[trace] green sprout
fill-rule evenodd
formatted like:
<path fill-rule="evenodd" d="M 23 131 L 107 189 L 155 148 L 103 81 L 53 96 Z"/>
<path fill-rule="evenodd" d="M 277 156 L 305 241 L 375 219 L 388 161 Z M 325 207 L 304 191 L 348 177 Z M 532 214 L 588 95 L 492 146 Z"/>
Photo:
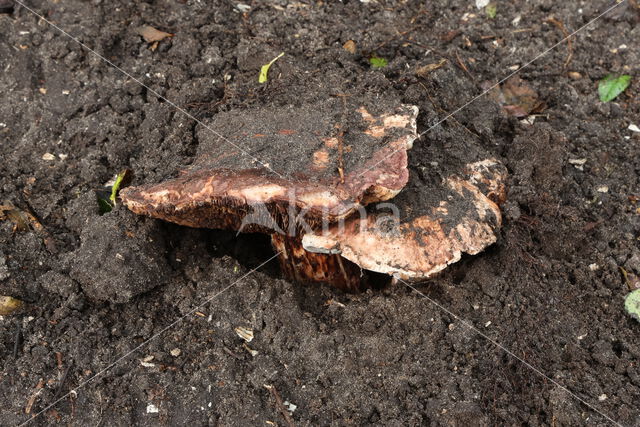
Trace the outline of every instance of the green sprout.
<path fill-rule="evenodd" d="M 388 61 L 384 58 L 374 56 L 369 59 L 370 64 L 373 69 L 379 69 L 384 67 L 388 65 Z"/>
<path fill-rule="evenodd" d="M 495 4 L 491 3 L 492 4 L 487 5 L 485 9 L 486 15 L 489 17 L 487 18 L 493 19 L 496 17 L 497 13 L 497 7 Z"/>
<path fill-rule="evenodd" d="M 131 172 L 129 169 L 125 169 L 118 174 L 111 188 L 108 198 L 105 198 L 106 194 L 99 192 L 98 197 L 97 196 L 100 214 L 104 214 L 112 211 L 117 203 L 116 199 L 120 188 L 131 180 Z"/>
<path fill-rule="evenodd" d="M 271 66 L 280 58 L 284 55 L 284 51 L 268 63 L 262 66 L 260 72 L 258 81 L 260 82 L 258 83 L 263 83 L 267 82 L 268 78 L 268 72 Z"/>

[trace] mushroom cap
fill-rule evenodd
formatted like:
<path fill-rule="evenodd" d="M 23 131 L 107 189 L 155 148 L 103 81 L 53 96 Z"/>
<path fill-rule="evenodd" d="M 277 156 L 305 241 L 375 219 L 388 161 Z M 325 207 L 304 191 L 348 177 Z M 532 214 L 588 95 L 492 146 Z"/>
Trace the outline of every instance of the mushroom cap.
<path fill-rule="evenodd" d="M 219 113 L 210 125 L 197 131 L 199 142 L 198 153 L 192 165 L 179 176 L 158 184 L 126 188 L 119 193 L 126 207 L 137 213 L 192 227 L 239 229 L 243 231 L 271 231 L 290 226 L 300 218 L 314 228 L 324 219 L 330 223 L 345 218 L 364 204 L 392 199 L 408 182 L 407 153 L 417 135 L 416 128 L 417 107 L 393 101 L 364 96 L 356 100 L 333 98 L 297 107 L 291 106 Z M 211 129 L 227 137 L 227 142 L 212 133 Z"/>
<path fill-rule="evenodd" d="M 460 173 L 449 176 L 441 183 L 420 180 L 416 174 L 408 188 L 408 194 L 393 200 L 394 204 L 382 204 L 368 207 L 366 215 L 352 217 L 322 233 L 308 233 L 303 236 L 302 245 L 306 251 L 329 254 L 338 254 L 365 269 L 388 274 L 406 280 L 421 280 L 434 275 L 461 258 L 462 253 L 476 254 L 495 242 L 501 223 L 500 209 L 496 203 L 504 200 L 506 168 L 495 159 L 487 159 L 466 165 Z M 389 210 L 383 211 L 380 207 L 396 209 L 396 217 L 389 216 Z"/>

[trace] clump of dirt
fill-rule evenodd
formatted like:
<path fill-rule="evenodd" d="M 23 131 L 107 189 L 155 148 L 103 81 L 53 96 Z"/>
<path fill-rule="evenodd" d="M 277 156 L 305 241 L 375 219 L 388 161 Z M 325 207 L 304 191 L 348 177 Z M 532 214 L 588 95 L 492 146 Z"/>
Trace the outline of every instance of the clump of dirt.
<path fill-rule="evenodd" d="M 518 73 L 548 106 L 539 115 L 520 120 L 502 113 L 500 106 L 485 98 L 471 102 L 488 80 L 494 83 L 562 39 L 562 31 L 546 18 L 553 16 L 572 32 L 603 11 L 597 3 L 575 6 L 552 1 L 500 3 L 494 20 L 467 1 L 433 2 L 426 6 L 396 2 L 330 2 L 311 5 L 287 2 L 88 2 L 29 2 L 30 6 L 120 68 L 116 69 L 21 6 L 0 14 L 0 83 L 4 102 L 0 103 L 0 198 L 34 214 L 46 232 L 15 232 L 10 221 L 0 222 L 0 294 L 18 297 L 27 304 L 23 314 L 0 319 L 2 421 L 17 425 L 65 396 L 32 423 L 121 424 L 284 424 L 283 409 L 299 424 L 581 424 L 606 421 L 602 413 L 627 426 L 640 423 L 639 324 L 624 314 L 623 299 L 629 290 L 621 271 L 640 276 L 639 155 L 639 134 L 627 129 L 640 115 L 636 83 L 613 103 L 602 104 L 597 99 L 597 81 L 611 72 L 631 74 L 636 81 L 640 65 L 637 9 L 629 2 L 576 36 L 570 50 L 566 42 Z M 212 121 L 219 112 L 237 109 L 302 105 L 326 99 L 337 87 L 346 92 L 365 87 L 369 94 L 384 93 L 420 107 L 419 132 L 428 131 L 409 153 L 421 180 L 437 180 L 440 165 L 465 157 L 465 140 L 497 156 L 510 170 L 504 227 L 498 243 L 479 256 L 468 257 L 417 288 L 423 296 L 403 285 L 355 295 L 282 281 L 272 265 L 250 272 L 271 256 L 265 243 L 252 234 L 238 238 L 226 232 L 189 229 L 135 216 L 122 207 L 100 217 L 94 194 L 121 169 L 134 169 L 137 182 L 158 182 L 190 164 L 200 141 L 198 121 Z M 136 33 L 143 24 L 174 34 L 153 48 Z M 287 53 L 272 66 L 267 84 L 257 83 L 259 67 L 283 51 Z M 389 60 L 388 66 L 374 71 L 367 61 L 372 54 Z M 253 329 L 254 340 L 245 343 L 233 330 L 239 326 Z M 417 68 L 447 62 L 428 74 L 416 75 Z M 504 344 L 519 360 L 506 354 L 485 338 Z M 357 42 L 355 55 L 341 47 L 348 39 Z M 274 386 L 282 399 L 279 405 L 265 385 Z M 531 370 L 523 361 L 540 369 L 548 379 Z M 482 336 L 452 314 L 472 323 Z M 593 405 L 584 405 L 562 387 Z"/>

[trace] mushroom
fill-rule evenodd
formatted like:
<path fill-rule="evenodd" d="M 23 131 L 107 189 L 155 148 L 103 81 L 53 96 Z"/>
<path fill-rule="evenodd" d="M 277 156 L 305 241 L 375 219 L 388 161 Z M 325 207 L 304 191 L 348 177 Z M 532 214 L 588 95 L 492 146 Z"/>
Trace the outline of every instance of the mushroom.
<path fill-rule="evenodd" d="M 356 102 L 345 98 L 292 107 L 219 113 L 211 126 L 231 138 L 232 145 L 214 138 L 202 128 L 198 134 L 200 142 L 195 162 L 177 177 L 159 184 L 127 188 L 120 193 L 125 205 L 134 212 L 191 227 L 217 228 L 270 234 L 273 247 L 278 252 L 281 269 L 286 277 L 298 281 L 325 282 L 342 289 L 354 291 L 367 286 L 368 271 L 410 280 L 420 280 L 437 273 L 460 259 L 463 253 L 476 254 L 494 242 L 502 221 L 498 204 L 504 201 L 506 169 L 495 159 L 485 158 L 482 150 L 463 147 L 447 167 L 439 171 L 445 179 L 428 179 L 413 172 L 409 177 L 407 152 L 417 137 L 416 124 L 418 107 L 363 97 Z"/>
<path fill-rule="evenodd" d="M 404 280 L 417 281 L 425 279 L 441 271 L 449 265 L 460 260 L 462 253 L 475 255 L 496 241 L 496 235 L 501 225 L 501 214 L 497 203 L 504 201 L 506 168 L 493 158 L 466 165 L 461 175 L 448 176 L 440 186 L 434 186 L 416 181 L 415 186 L 394 200 L 394 204 L 385 203 L 376 205 L 376 209 L 369 209 L 370 214 L 357 218 L 349 218 L 345 223 L 332 226 L 328 233 L 306 233 L 302 239 L 302 247 L 311 253 L 338 254 L 364 269 L 390 275 Z M 427 194 L 431 193 L 432 197 L 419 197 L 418 193 Z M 392 208 L 391 214 L 384 208 Z"/>
<path fill-rule="evenodd" d="M 119 192 L 124 204 L 133 212 L 191 227 L 217 228 L 270 234 L 286 277 L 302 281 L 327 282 L 344 289 L 357 289 L 360 285 L 361 269 L 340 256 L 306 251 L 302 246 L 302 236 L 343 220 L 367 204 L 389 200 L 398 194 L 408 181 L 407 154 L 417 136 L 416 125 L 417 107 L 363 95 L 357 102 L 341 97 L 301 106 L 218 113 L 210 127 L 231 139 L 226 142 L 212 136 L 205 128 L 199 130 L 197 135 L 200 142 L 195 162 L 177 177 L 158 184 L 127 188 Z"/>

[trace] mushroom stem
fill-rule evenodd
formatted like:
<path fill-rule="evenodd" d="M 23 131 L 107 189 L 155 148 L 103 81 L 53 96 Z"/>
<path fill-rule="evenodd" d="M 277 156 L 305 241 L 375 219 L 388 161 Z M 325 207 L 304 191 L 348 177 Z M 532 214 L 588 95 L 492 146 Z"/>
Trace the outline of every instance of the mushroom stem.
<path fill-rule="evenodd" d="M 319 282 L 326 283 L 348 292 L 356 292 L 366 286 L 366 281 L 362 279 L 362 270 L 355 264 L 336 254 L 311 253 L 305 250 L 302 245 L 302 239 L 299 235 L 293 237 L 280 234 L 271 234 L 271 239 L 274 249 L 280 253 L 278 257 L 282 272 L 285 278 L 299 282 Z"/>

